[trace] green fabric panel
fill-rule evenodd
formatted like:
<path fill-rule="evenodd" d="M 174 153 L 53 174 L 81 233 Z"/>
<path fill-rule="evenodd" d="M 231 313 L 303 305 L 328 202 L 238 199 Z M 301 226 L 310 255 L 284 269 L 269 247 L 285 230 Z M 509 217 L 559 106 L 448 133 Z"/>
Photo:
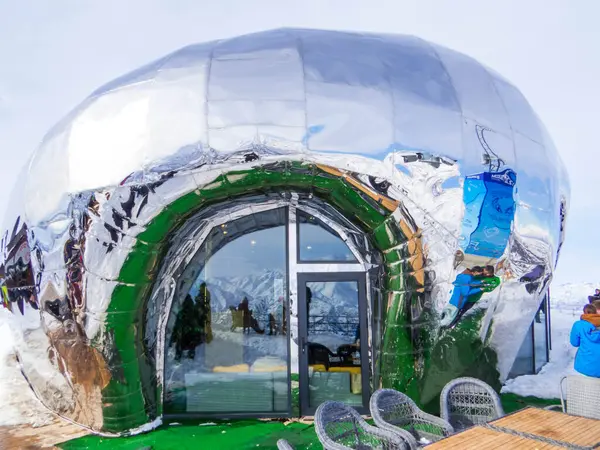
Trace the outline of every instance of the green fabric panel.
<path fill-rule="evenodd" d="M 120 377 L 114 377 L 103 391 L 103 398 L 115 400 L 111 402 L 104 401 L 105 430 L 117 432 L 140 426 L 154 419 L 161 411 L 162 386 L 152 386 L 155 375 L 154 360 L 144 352 L 142 315 L 151 289 L 151 284 L 159 268 L 161 256 L 166 253 L 166 240 L 184 221 L 203 207 L 234 197 L 269 191 L 295 190 L 312 193 L 326 201 L 349 217 L 362 229 L 373 236 L 377 248 L 383 251 L 406 240 L 390 215 L 374 200 L 362 193 L 339 177 L 325 172 L 313 165 L 296 162 L 282 162 L 256 169 L 232 171 L 222 175 L 193 192 L 184 195 L 167 206 L 148 224 L 122 267 L 119 280 L 139 286 L 120 285 L 114 290 L 108 310 L 106 327 L 114 331 L 114 343 L 123 364 L 119 369 Z M 395 293 L 385 326 L 382 353 L 382 383 L 400 389 L 414 377 L 412 341 L 407 331 L 409 316 L 404 293 Z M 404 287 L 402 270 L 388 267 L 388 273 L 394 276 L 386 284 L 389 289 L 401 291 Z M 128 401 L 118 401 L 119 396 L 125 397 Z M 389 257 L 398 256 L 391 252 Z"/>

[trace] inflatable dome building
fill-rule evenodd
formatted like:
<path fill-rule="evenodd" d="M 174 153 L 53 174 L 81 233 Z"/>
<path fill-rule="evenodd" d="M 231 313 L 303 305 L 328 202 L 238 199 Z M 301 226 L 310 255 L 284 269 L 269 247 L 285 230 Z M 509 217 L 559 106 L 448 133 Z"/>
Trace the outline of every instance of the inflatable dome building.
<path fill-rule="evenodd" d="M 335 398 L 366 412 L 370 393 L 382 386 L 404 391 L 425 408 L 433 408 L 445 383 L 459 376 L 475 376 L 497 387 L 521 364 L 536 368 L 547 359 L 547 309 L 549 287 L 563 240 L 569 188 L 564 166 L 544 126 L 521 93 L 509 81 L 466 55 L 408 36 L 293 29 L 279 29 L 186 47 L 101 87 L 50 131 L 24 170 L 13 193 L 2 238 L 1 284 L 4 306 L 12 311 L 18 358 L 23 373 L 39 400 L 51 410 L 102 435 L 122 435 L 153 429 L 166 417 L 309 417 L 323 400 Z"/>

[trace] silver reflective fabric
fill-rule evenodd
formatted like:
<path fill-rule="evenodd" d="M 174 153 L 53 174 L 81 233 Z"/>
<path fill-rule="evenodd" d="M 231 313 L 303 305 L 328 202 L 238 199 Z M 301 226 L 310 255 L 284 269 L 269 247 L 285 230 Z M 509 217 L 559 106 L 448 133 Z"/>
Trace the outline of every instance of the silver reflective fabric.
<path fill-rule="evenodd" d="M 457 357 L 447 347 L 461 330 L 496 355 L 492 365 L 500 382 L 505 379 L 551 280 L 563 239 L 569 196 L 567 172 L 546 129 L 519 90 L 495 72 L 467 56 L 414 37 L 310 30 L 281 29 L 188 46 L 101 87 L 48 132 L 14 188 L 2 239 L 2 289 L 4 305 L 13 312 L 19 365 L 38 398 L 51 410 L 98 433 L 109 435 L 146 431 L 161 424 L 166 336 L 173 325 L 170 313 L 193 278 L 188 267 L 199 263 L 199 250 L 213 226 L 283 206 L 289 214 L 289 239 L 295 239 L 295 210 L 307 211 L 330 226 L 348 245 L 358 261 L 353 265 L 323 264 L 320 271 L 368 271 L 370 385 L 404 387 L 426 404 L 445 384 L 443 364 Z M 304 271 L 294 256 L 288 270 L 292 353 L 296 351 L 296 274 Z"/>

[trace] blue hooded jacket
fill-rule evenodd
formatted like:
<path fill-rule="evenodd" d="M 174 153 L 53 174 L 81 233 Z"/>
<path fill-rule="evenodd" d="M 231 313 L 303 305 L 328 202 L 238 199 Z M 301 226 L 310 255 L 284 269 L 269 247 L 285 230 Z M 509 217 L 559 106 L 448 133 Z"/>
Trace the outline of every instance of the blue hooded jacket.
<path fill-rule="evenodd" d="M 574 347 L 578 347 L 574 365 L 575 370 L 580 373 L 587 376 L 600 378 L 600 332 L 590 323 L 584 320 L 580 320 L 574 323 L 570 335 L 570 342 Z"/>
<path fill-rule="evenodd" d="M 476 280 L 472 275 L 462 273 L 457 275 L 453 284 L 454 288 L 449 303 L 459 309 L 463 307 L 469 296 L 481 292 L 481 281 Z"/>

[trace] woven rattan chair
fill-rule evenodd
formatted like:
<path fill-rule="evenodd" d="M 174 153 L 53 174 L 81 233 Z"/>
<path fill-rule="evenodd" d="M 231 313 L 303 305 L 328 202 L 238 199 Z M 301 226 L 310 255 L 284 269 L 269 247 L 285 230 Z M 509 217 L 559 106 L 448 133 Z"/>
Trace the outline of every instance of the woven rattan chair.
<path fill-rule="evenodd" d="M 400 435 L 370 425 L 359 415 L 357 411 L 341 402 L 327 401 L 319 406 L 315 414 L 315 429 L 318 437 L 325 450 L 346 450 L 350 449 L 361 450 L 369 450 L 373 449 L 384 450 L 410 450 L 410 444 Z"/>
<path fill-rule="evenodd" d="M 457 431 L 465 429 L 475 425 L 483 424 L 505 415 L 498 395 L 491 386 L 480 380 L 473 378 L 464 377 L 455 379 L 448 383 L 443 389 L 440 397 L 441 417 L 452 425 L 453 428 Z"/>
<path fill-rule="evenodd" d="M 277 446 L 278 450 L 294 450 L 294 449 L 289 443 L 289 442 L 284 439 L 279 439 L 277 442 Z"/>
<path fill-rule="evenodd" d="M 416 404 L 410 397 L 393 389 L 379 389 L 372 396 L 370 402 L 370 411 L 376 425 L 380 428 L 403 435 L 410 442 L 411 448 L 416 449 L 426 441 L 433 442 L 437 441 L 452 434 L 454 430 L 452 426 L 444 420 L 424 412 Z"/>
<path fill-rule="evenodd" d="M 560 385 L 561 405 L 551 405 L 545 409 L 556 409 L 569 414 L 595 419 L 600 419 L 600 379 L 577 376 L 570 376 L 561 378 Z M 566 395 L 565 392 L 565 384 L 566 386 Z"/>

